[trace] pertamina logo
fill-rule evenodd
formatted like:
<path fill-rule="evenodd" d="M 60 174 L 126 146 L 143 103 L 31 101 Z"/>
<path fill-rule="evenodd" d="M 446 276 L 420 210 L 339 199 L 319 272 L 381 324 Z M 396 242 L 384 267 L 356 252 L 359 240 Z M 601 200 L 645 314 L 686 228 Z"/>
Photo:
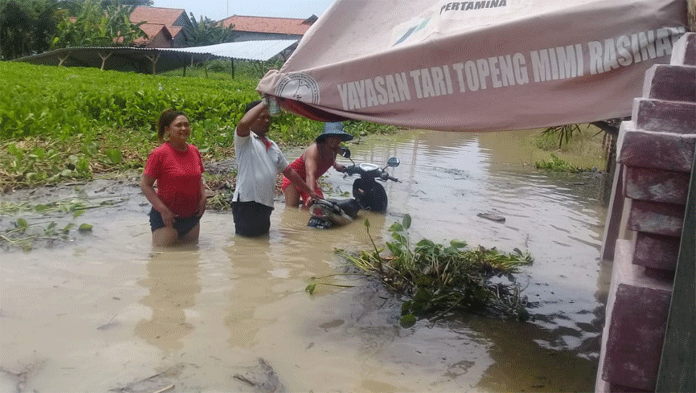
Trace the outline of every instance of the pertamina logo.
<path fill-rule="evenodd" d="M 289 98 L 309 104 L 320 104 L 320 93 L 317 82 L 309 75 L 305 73 L 292 73 L 283 77 L 276 87 L 275 91 L 275 95 L 281 97 Z"/>

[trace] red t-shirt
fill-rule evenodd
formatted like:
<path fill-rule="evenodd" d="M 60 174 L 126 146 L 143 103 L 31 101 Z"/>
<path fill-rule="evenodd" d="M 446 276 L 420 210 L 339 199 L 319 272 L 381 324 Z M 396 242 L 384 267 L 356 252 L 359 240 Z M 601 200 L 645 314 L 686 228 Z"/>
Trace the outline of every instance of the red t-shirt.
<path fill-rule="evenodd" d="M 157 195 L 172 212 L 180 217 L 193 217 L 198 209 L 201 193 L 200 180 L 204 169 L 199 151 L 195 146 L 188 144 L 186 151 L 179 151 L 175 149 L 168 143 L 164 143 L 151 152 L 146 163 L 144 174 L 155 179 L 157 183 Z"/>

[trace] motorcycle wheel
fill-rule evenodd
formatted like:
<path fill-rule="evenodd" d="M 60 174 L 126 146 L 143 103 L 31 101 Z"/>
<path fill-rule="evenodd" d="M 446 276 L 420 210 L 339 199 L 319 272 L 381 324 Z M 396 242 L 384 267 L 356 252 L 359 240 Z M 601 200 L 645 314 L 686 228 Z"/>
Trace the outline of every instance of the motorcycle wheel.
<path fill-rule="evenodd" d="M 388 200 L 386 192 L 383 186 L 375 182 L 367 182 L 362 179 L 356 179 L 353 185 L 353 195 L 363 210 L 369 210 L 379 212 L 385 212 L 387 208 Z"/>

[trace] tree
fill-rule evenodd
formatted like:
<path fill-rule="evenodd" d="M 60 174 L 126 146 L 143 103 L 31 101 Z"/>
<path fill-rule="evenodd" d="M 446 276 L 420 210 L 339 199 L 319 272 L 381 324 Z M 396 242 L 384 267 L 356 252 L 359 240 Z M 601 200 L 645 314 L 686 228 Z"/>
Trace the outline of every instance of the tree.
<path fill-rule="evenodd" d="M 7 60 L 43 52 L 49 47 L 51 37 L 55 32 L 57 21 L 54 14 L 58 6 L 57 0 L 11 0 L 7 2 L 0 0 L 0 59 Z"/>
<path fill-rule="evenodd" d="M 202 46 L 230 42 L 234 40 L 236 33 L 232 31 L 233 25 L 225 28 L 218 22 L 216 22 L 206 17 L 200 17 L 199 21 L 196 20 L 192 13 L 190 13 L 191 26 L 186 26 L 183 28 L 188 39 L 186 43 L 190 46 Z"/>
<path fill-rule="evenodd" d="M 34 38 L 32 48 L 33 52 L 40 53 L 49 50 L 51 43 L 51 38 L 56 34 L 58 21 L 56 17 L 56 12 L 58 8 L 58 4 L 56 0 L 51 0 L 46 3 L 46 6 L 41 9 L 37 9 L 37 17 L 35 21 L 33 36 Z"/>
<path fill-rule="evenodd" d="M 101 3 L 96 0 L 86 0 L 81 3 L 73 3 L 78 5 L 73 18 L 68 10 L 60 10 L 60 22 L 51 43 L 51 48 L 55 48 L 90 46 L 125 46 L 131 44 L 135 39 L 147 36 L 139 27 L 144 21 L 134 25 L 130 21 L 129 16 L 135 6 L 124 6 L 117 2 L 113 3 Z"/>
<path fill-rule="evenodd" d="M 30 52 L 30 44 L 33 21 L 29 14 L 16 3 L 12 1 L 5 6 L 0 15 L 0 41 L 2 41 L 2 54 L 4 59 L 11 59 L 20 57 Z"/>

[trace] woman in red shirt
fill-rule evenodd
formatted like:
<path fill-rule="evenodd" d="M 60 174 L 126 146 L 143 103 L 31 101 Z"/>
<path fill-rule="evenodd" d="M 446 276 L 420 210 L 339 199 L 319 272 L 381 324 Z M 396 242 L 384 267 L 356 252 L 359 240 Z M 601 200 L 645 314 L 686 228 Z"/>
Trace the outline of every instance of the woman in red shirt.
<path fill-rule="evenodd" d="M 338 172 L 343 172 L 345 167 L 335 161 L 337 154 L 341 153 L 341 142 L 353 140 L 353 136 L 345 132 L 341 122 L 331 122 L 325 123 L 323 131 L 298 159 L 291 163 L 290 165 L 305 181 L 309 187 L 315 189 L 315 192 L 323 199 L 323 195 L 317 181 L 332 165 Z M 286 207 L 298 207 L 301 198 L 304 205 L 308 204 L 310 200 L 309 195 L 300 191 L 284 176 L 282 186 L 286 202 Z"/>
<path fill-rule="evenodd" d="M 160 116 L 158 122 L 158 137 L 163 143 L 151 152 L 147 160 L 140 186 L 142 191 L 152 206 L 150 217 L 153 244 L 157 246 L 171 246 L 179 243 L 194 242 L 198 241 L 200 225 L 199 221 L 206 208 L 206 200 L 202 176 L 204 169 L 199 151 L 195 146 L 187 143 L 191 133 L 190 122 L 183 112 L 167 108 Z M 157 190 L 153 187 L 157 181 Z"/>

